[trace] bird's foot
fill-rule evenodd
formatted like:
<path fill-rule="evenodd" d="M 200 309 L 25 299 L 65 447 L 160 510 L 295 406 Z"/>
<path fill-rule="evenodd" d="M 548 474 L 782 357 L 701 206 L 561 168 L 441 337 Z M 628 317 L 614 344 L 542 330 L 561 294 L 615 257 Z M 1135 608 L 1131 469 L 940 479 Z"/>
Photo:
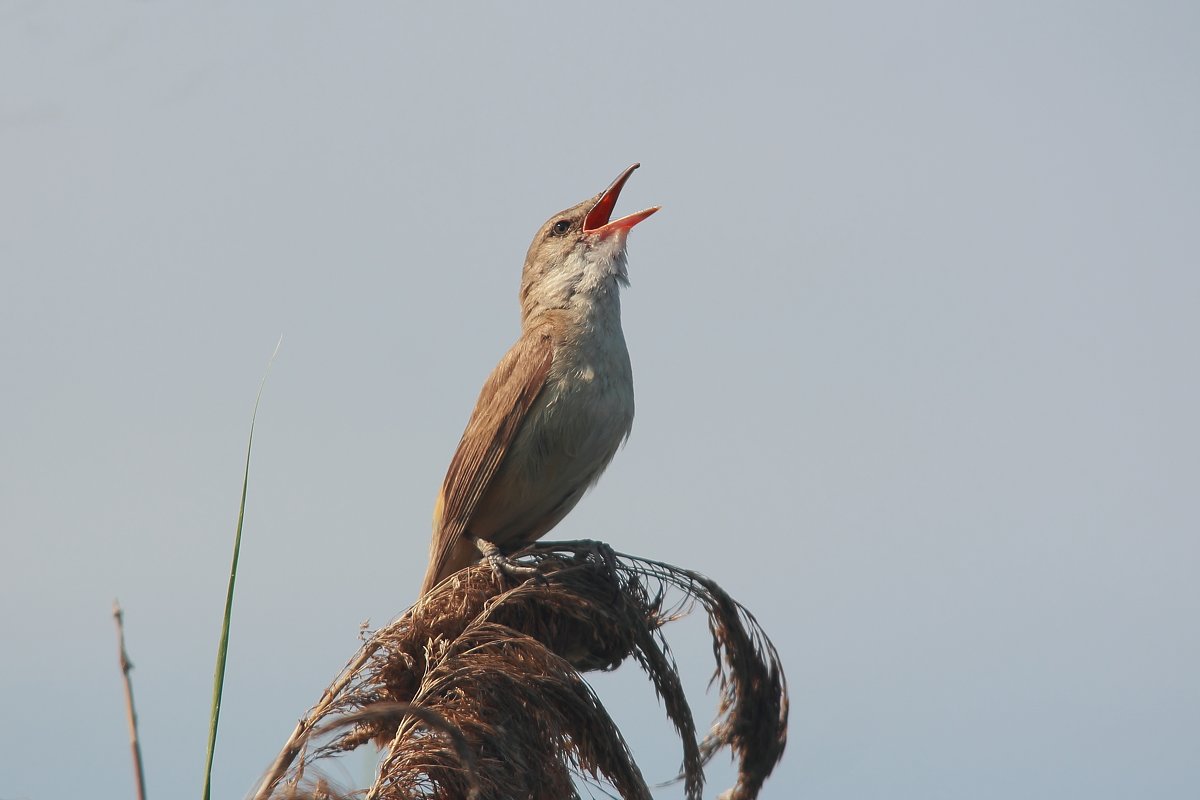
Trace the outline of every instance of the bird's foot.
<path fill-rule="evenodd" d="M 475 542 L 484 559 L 492 568 L 495 574 L 503 580 L 507 577 L 518 581 L 531 578 L 539 578 L 540 574 L 535 567 L 521 565 L 507 558 L 494 543 L 475 536 Z"/>

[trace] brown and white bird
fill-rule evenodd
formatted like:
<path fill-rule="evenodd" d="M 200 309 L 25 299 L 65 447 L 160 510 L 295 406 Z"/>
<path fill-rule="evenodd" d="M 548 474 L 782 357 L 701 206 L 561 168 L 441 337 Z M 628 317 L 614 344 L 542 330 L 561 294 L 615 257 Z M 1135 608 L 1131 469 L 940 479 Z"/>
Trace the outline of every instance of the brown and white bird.
<path fill-rule="evenodd" d="M 619 193 L 638 163 L 625 170 L 605 191 L 548 219 L 535 236 L 524 262 L 520 292 L 522 334 L 486 380 L 451 463 L 435 506 L 430 559 L 421 592 L 422 596 L 446 577 L 486 555 L 498 568 L 505 565 L 501 553 L 510 553 L 540 538 L 558 524 L 597 480 L 630 432 L 634 413 L 632 371 L 620 320 L 619 287 L 627 285 L 626 240 L 630 229 L 659 209 L 655 206 L 610 222 Z"/>

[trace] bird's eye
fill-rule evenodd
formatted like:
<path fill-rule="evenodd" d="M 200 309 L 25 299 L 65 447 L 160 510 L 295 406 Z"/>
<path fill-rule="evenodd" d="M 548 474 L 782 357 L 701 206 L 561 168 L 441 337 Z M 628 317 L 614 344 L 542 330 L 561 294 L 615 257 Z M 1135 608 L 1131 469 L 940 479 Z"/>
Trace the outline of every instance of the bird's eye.
<path fill-rule="evenodd" d="M 571 226 L 571 221 L 564 219 L 562 219 L 555 222 L 551 229 L 551 233 L 557 236 L 561 236 L 567 233 Z"/>

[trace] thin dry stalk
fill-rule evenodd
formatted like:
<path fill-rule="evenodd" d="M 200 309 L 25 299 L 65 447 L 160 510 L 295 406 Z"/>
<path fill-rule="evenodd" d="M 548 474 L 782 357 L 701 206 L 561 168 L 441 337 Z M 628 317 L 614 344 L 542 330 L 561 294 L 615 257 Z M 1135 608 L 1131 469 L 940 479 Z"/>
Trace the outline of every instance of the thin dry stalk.
<path fill-rule="evenodd" d="M 700 800 L 704 782 L 703 767 L 718 750 L 728 747 L 739 765 L 738 782 L 724 797 L 752 800 L 781 756 L 786 742 L 787 689 L 778 655 L 752 615 L 706 577 L 670 565 L 623 555 L 593 541 L 536 545 L 522 556 L 539 570 L 542 578 L 513 587 L 502 585 L 488 567 L 472 567 L 444 582 L 398 619 L 375 633 L 302 721 L 262 783 L 256 798 L 343 797 L 323 782 L 305 790 L 301 777 L 313 763 L 373 741 L 386 750 L 375 782 L 362 797 L 371 800 L 527 798 L 545 800 L 579 797 L 574 784 L 578 778 L 608 784 L 620 797 L 650 800 L 650 791 L 619 730 L 582 675 L 586 671 L 611 669 L 631 658 L 647 673 L 683 743 L 682 778 L 687 798 Z M 705 740 L 699 741 L 676 665 L 661 628 L 697 606 L 707 613 L 717 665 L 713 678 L 721 691 L 716 720 Z"/>
<path fill-rule="evenodd" d="M 130 673 L 133 667 L 126 649 L 123 624 L 123 611 L 115 598 L 113 604 L 113 616 L 117 632 L 120 666 L 123 678 L 128 726 L 129 725 L 131 754 L 135 773 L 137 800 L 145 800 L 145 783 L 138 728 Z"/>
<path fill-rule="evenodd" d="M 338 698 L 342 698 L 347 688 L 357 677 L 378 648 L 376 642 L 372 640 L 365 643 L 324 692 L 319 700 L 299 722 L 263 779 L 254 797 L 263 798 L 271 797 L 273 790 L 306 746 L 309 739 L 323 719 L 343 708 Z M 301 772 L 306 761 L 302 760 L 299 768 Z"/>

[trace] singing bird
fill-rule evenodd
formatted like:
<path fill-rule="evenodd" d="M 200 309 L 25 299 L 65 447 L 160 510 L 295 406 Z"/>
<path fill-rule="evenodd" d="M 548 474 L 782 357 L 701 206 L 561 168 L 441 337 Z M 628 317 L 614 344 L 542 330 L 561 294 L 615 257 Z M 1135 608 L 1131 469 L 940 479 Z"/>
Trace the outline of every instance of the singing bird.
<path fill-rule="evenodd" d="M 478 560 L 481 553 L 497 568 L 520 573 L 502 557 L 538 539 L 558 524 L 597 480 L 631 430 L 634 410 L 632 371 L 620 319 L 619 288 L 628 285 L 626 245 L 629 230 L 658 210 L 656 206 L 610 221 L 619 194 L 638 163 L 623 171 L 605 191 L 550 218 L 538 231 L 526 255 L 520 287 L 521 336 L 494 369 L 484 385 L 447 472 L 435 506 L 429 564 L 421 590 L 422 596 L 446 577 Z"/>

